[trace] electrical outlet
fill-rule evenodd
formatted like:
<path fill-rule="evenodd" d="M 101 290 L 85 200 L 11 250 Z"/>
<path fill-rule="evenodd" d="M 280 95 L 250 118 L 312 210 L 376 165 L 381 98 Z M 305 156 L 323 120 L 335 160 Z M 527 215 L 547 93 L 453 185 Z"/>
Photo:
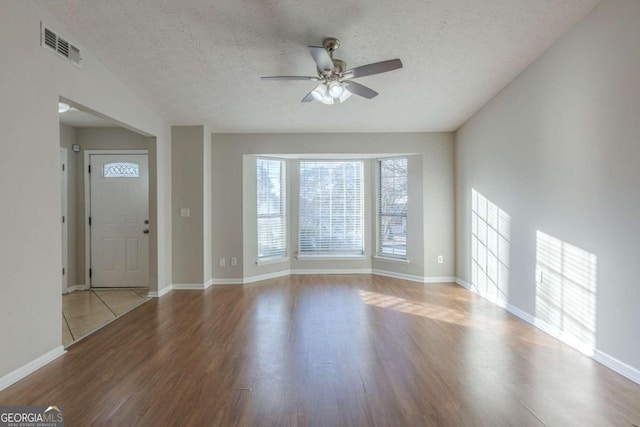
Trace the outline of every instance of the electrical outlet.
<path fill-rule="evenodd" d="M 237 258 L 235 257 L 231 257 L 230 262 L 231 262 L 231 266 L 237 266 Z"/>
<path fill-rule="evenodd" d="M 441 255 L 439 255 L 437 259 L 438 264 L 443 264 L 444 260 L 443 262 L 443 256 Z"/>
<path fill-rule="evenodd" d="M 226 264 L 225 259 L 226 258 L 219 258 L 219 266 L 221 267 L 225 267 Z"/>

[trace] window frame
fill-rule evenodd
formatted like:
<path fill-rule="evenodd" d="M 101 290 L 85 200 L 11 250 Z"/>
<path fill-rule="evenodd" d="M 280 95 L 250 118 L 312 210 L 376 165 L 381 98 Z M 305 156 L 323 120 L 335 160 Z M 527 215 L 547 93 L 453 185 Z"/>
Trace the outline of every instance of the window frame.
<path fill-rule="evenodd" d="M 361 260 L 367 258 L 366 251 L 366 224 L 367 220 L 366 205 L 367 178 L 366 177 L 366 159 L 356 158 L 351 159 L 329 158 L 302 158 L 298 160 L 297 205 L 297 249 L 296 258 L 302 260 Z M 361 229 L 362 244 L 358 252 L 306 252 L 302 250 L 301 244 L 302 240 L 301 237 L 302 199 L 301 195 L 302 185 L 302 163 L 348 163 L 358 163 L 360 167 L 360 175 L 361 181 L 360 185 Z"/>
<path fill-rule="evenodd" d="M 255 163 L 256 179 L 255 177 L 256 189 L 255 195 L 256 207 L 256 265 L 263 265 L 286 261 L 289 256 L 289 229 L 287 183 L 287 164 L 286 159 L 263 156 L 257 156 Z M 280 204 L 281 208 L 280 215 L 276 216 L 272 215 L 261 215 L 259 212 L 258 161 L 271 161 L 280 163 Z M 284 245 L 282 254 L 262 256 L 260 254 L 260 218 L 282 218 L 283 230 L 283 239 Z"/>
<path fill-rule="evenodd" d="M 383 157 L 376 159 L 375 190 L 375 253 L 374 258 L 377 259 L 403 263 L 409 263 L 408 232 L 408 221 L 409 217 L 408 213 L 409 199 L 409 156 L 392 156 L 390 157 Z M 404 212 L 404 215 L 398 215 L 404 217 L 406 230 L 405 235 L 405 251 L 404 255 L 400 254 L 392 254 L 381 251 L 382 245 L 380 232 L 382 215 L 381 209 L 382 191 L 382 162 L 391 160 L 406 160 L 406 196 L 407 200 Z"/>

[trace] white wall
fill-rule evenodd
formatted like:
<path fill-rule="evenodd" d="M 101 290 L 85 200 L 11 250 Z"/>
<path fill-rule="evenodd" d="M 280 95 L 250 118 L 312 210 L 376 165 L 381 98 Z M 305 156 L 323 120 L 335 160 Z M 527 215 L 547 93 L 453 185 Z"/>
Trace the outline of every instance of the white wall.
<path fill-rule="evenodd" d="M 406 133 L 402 134 L 213 134 L 213 165 L 212 169 L 213 211 L 213 279 L 243 279 L 293 269 L 383 269 L 421 277 L 451 277 L 454 272 L 454 254 L 453 139 L 450 133 Z M 255 155 L 300 154 L 339 154 L 343 153 L 413 154 L 410 165 L 413 181 L 409 197 L 419 202 L 410 207 L 409 220 L 420 243 L 412 243 L 409 265 L 382 263 L 370 259 L 356 262 L 300 261 L 293 260 L 288 264 L 256 266 L 255 236 L 256 232 L 255 185 Z M 290 200 L 295 198 L 295 166 L 287 171 L 292 177 L 288 191 Z M 290 218 L 294 224 L 298 209 L 290 203 Z M 290 239 L 290 253 L 295 252 L 295 228 Z M 373 223 L 367 229 L 371 255 Z M 229 266 L 229 257 L 238 257 L 238 267 Z M 219 267 L 218 260 L 221 256 L 227 259 L 226 267 Z M 445 262 L 438 265 L 436 254 L 443 254 Z M 370 211 L 373 210 L 372 192 L 368 196 Z"/>
<path fill-rule="evenodd" d="M 0 378 L 61 345 L 61 318 L 60 277 L 61 251 L 60 238 L 59 121 L 56 106 L 60 95 L 158 138 L 158 216 L 154 231 L 158 233 L 158 287 L 168 286 L 170 274 L 170 230 L 169 226 L 170 150 L 169 129 L 165 122 L 92 56 L 90 51 L 58 22 L 29 1 L 0 0 L 0 91 L 3 101 L 0 105 L 0 195 L 3 205 L 0 227 L 0 269 L 2 276 L 0 287 L 0 341 L 4 350 L 0 353 Z M 40 24 L 41 20 L 82 49 L 82 67 L 77 67 L 40 46 Z"/>
<path fill-rule="evenodd" d="M 203 236 L 204 279 L 208 282 L 212 277 L 212 206 L 213 202 L 212 195 L 212 146 L 211 133 L 205 125 L 203 130 L 204 134 L 203 163 Z"/>
<path fill-rule="evenodd" d="M 207 286 L 212 276 L 211 269 L 211 250 L 212 242 L 211 231 L 212 213 L 211 164 L 212 160 L 211 134 L 206 126 L 172 126 L 172 212 L 172 243 L 173 247 L 172 272 L 172 284 L 176 287 L 189 287 L 202 288 Z M 181 209 L 189 209 L 190 217 L 182 217 L 180 213 Z"/>
<path fill-rule="evenodd" d="M 174 213 L 172 217 L 173 273 L 172 284 L 177 285 L 203 287 L 210 278 L 210 243 L 206 242 L 206 237 L 210 235 L 210 206 L 205 207 L 205 201 L 211 202 L 211 197 L 205 192 L 210 191 L 210 160 L 205 158 L 205 154 L 211 155 L 210 146 L 207 141 L 210 137 L 205 131 L 205 126 L 172 126 L 172 209 Z M 189 209 L 189 216 L 183 218 L 180 214 L 181 209 Z M 205 260 L 205 255 L 208 251 L 209 258 Z M 209 182 L 204 181 L 206 177 Z"/>
<path fill-rule="evenodd" d="M 546 279 L 537 274 L 537 231 L 566 243 L 565 247 L 578 254 L 587 253 L 596 256 L 595 336 L 596 356 L 602 352 L 635 368 L 640 368 L 640 261 L 640 58 L 640 2 L 636 0 L 607 0 L 597 7 L 567 35 L 533 64 L 459 130 L 456 135 L 457 225 L 457 276 L 471 283 L 471 195 L 474 188 L 511 217 L 508 303 L 537 318 L 546 316 L 540 293 Z M 566 295 L 571 282 L 564 281 L 563 286 L 566 323 L 574 322 L 569 316 L 580 318 L 591 310 L 579 297 L 581 292 Z M 580 271 L 584 264 L 562 267 Z M 579 272 L 574 271 L 574 279 L 580 282 Z"/>

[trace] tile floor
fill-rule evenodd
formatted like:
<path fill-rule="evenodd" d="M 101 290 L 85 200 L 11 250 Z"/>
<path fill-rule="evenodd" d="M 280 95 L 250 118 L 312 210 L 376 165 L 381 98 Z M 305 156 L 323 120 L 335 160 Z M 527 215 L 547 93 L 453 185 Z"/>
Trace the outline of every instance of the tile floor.
<path fill-rule="evenodd" d="M 78 291 L 63 295 L 63 317 L 62 321 L 63 345 L 67 346 L 77 340 L 98 329 L 116 318 L 148 300 L 148 288 L 133 288 L 131 289 L 94 289 L 86 291 Z"/>

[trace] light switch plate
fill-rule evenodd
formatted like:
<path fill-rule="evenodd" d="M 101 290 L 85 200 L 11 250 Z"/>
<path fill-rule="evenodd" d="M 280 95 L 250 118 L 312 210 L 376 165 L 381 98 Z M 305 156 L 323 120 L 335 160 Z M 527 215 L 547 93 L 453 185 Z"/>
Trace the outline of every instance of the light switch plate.
<path fill-rule="evenodd" d="M 181 208 L 180 211 L 180 216 L 184 218 L 189 217 L 190 217 L 190 209 L 188 208 Z"/>

